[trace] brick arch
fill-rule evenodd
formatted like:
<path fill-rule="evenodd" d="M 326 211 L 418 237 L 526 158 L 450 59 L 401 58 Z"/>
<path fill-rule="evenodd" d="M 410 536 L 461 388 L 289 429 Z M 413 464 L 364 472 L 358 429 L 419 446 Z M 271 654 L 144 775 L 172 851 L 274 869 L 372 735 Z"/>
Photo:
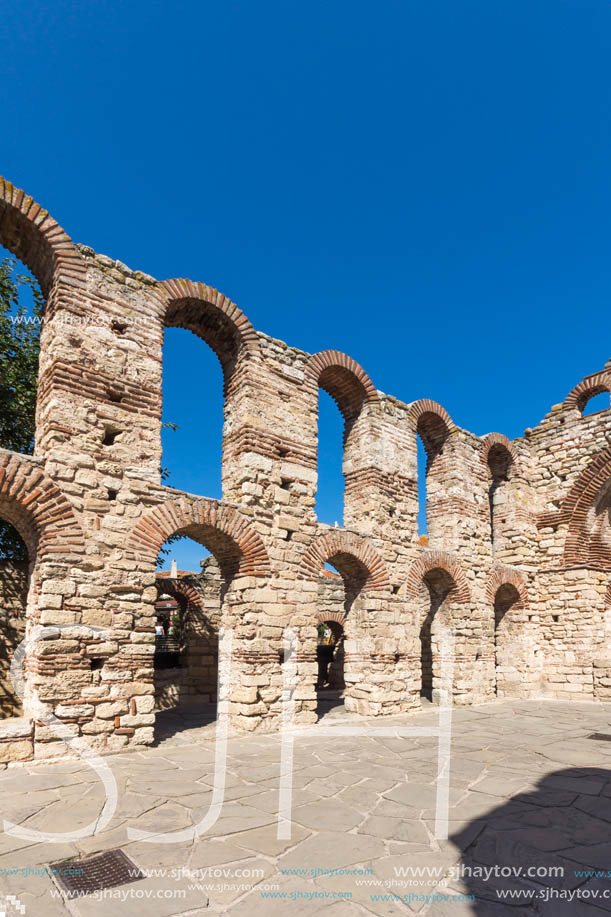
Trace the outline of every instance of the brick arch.
<path fill-rule="evenodd" d="M 300 572 L 303 578 L 310 580 L 317 580 L 326 562 L 337 564 L 337 568 L 345 579 L 357 572 L 352 565 L 361 569 L 363 574 L 363 589 L 370 591 L 390 591 L 390 583 L 386 567 L 379 555 L 362 536 L 340 530 L 334 530 L 315 538 L 300 563 Z"/>
<path fill-rule="evenodd" d="M 465 577 L 464 571 L 456 559 L 447 552 L 439 551 L 430 551 L 422 554 L 415 560 L 409 569 L 404 588 L 404 594 L 408 597 L 413 598 L 417 597 L 420 586 L 425 576 L 434 570 L 442 570 L 452 578 L 455 587 L 451 595 L 453 602 L 469 602 L 471 598 L 470 590 Z"/>
<path fill-rule="evenodd" d="M 333 612 L 326 613 L 320 612 L 315 615 L 315 620 L 317 624 L 324 624 L 328 622 L 334 622 L 343 626 L 347 617 L 347 613 Z"/>
<path fill-rule="evenodd" d="M 519 596 L 519 607 L 525 607 L 528 603 L 528 592 L 526 583 L 521 573 L 509 567 L 503 566 L 498 566 L 492 573 L 488 581 L 486 589 L 486 598 L 489 603 L 494 605 L 497 592 L 503 585 L 512 585 L 516 590 Z"/>
<path fill-rule="evenodd" d="M 180 596 L 184 598 L 188 605 L 191 605 L 201 609 L 201 597 L 192 585 L 183 581 L 183 580 L 164 577 L 156 577 L 155 584 L 158 590 L 158 595 L 169 594 L 176 597 Z"/>
<path fill-rule="evenodd" d="M 260 537 L 249 521 L 234 508 L 206 498 L 190 498 L 185 496 L 166 502 L 145 512 L 135 525 L 127 540 L 127 554 L 144 563 L 154 563 L 163 544 L 172 534 L 184 534 L 204 545 L 216 558 L 225 577 L 268 574 L 270 569 L 267 551 Z"/>
<path fill-rule="evenodd" d="M 226 295 L 202 283 L 179 278 L 164 281 L 158 284 L 156 291 L 163 327 L 180 327 L 190 331 L 205 341 L 215 353 L 222 367 L 226 384 L 240 356 L 258 353 L 259 345 L 257 333 L 244 313 Z"/>
<path fill-rule="evenodd" d="M 70 275 L 71 284 L 80 279 L 83 283 L 86 269 L 79 251 L 70 238 L 49 213 L 22 191 L 0 176 L 0 243 L 28 267 L 37 280 L 45 298 L 49 298 L 54 284 L 65 272 Z"/>
<path fill-rule="evenodd" d="M 498 433 L 488 433 L 483 438 L 480 447 L 480 458 L 484 465 L 488 465 L 488 459 L 490 451 L 496 446 L 498 447 L 502 446 L 506 449 L 511 457 L 512 463 L 517 467 L 519 463 L 519 457 L 515 448 L 509 439 L 505 435 Z"/>
<path fill-rule="evenodd" d="M 611 448 L 607 448 L 596 456 L 580 474 L 573 485 L 555 519 L 556 523 L 569 523 L 564 549 L 564 564 L 569 565 L 592 563 L 597 566 L 611 567 L 611 557 L 607 551 L 605 556 L 598 556 L 601 552 L 597 551 L 595 556 L 591 556 L 590 532 L 588 530 L 588 513 L 594 505 L 601 490 L 611 479 Z"/>
<path fill-rule="evenodd" d="M 421 399 L 409 405 L 409 409 L 407 415 L 407 421 L 415 432 L 418 428 L 419 422 L 426 414 L 436 415 L 443 423 L 447 429 L 448 434 L 454 431 L 455 426 L 448 412 L 443 407 L 433 400 L 427 399 Z"/>
<path fill-rule="evenodd" d="M 25 542 L 32 562 L 49 554 L 85 554 L 85 546 L 83 532 L 75 516 L 72 505 L 37 463 L 28 457 L 0 450 L 0 516 L 15 527 Z"/>
<path fill-rule="evenodd" d="M 407 414 L 407 422 L 412 431 L 420 435 L 427 455 L 427 471 L 431 468 L 433 461 L 441 452 L 447 439 L 456 428 L 448 412 L 439 404 L 429 399 L 422 399 L 411 404 Z"/>
<path fill-rule="evenodd" d="M 191 620 L 192 616 L 199 617 L 204 614 L 201 597 L 195 588 L 190 584 L 183 581 L 183 580 L 157 576 L 155 583 L 158 593 L 158 600 L 162 594 L 168 594 L 174 597 L 179 604 L 183 615 L 183 625 L 187 625 Z"/>
<path fill-rule="evenodd" d="M 346 421 L 352 420 L 357 416 L 365 403 L 377 403 L 378 397 L 376 389 L 368 375 L 358 363 L 344 353 L 333 350 L 317 352 L 309 358 L 304 369 L 305 384 L 316 393 L 320 386 L 333 398 Z"/>
<path fill-rule="evenodd" d="M 603 371 L 586 377 L 571 390 L 565 399 L 564 404 L 564 408 L 568 410 L 576 409 L 582 412 L 590 398 L 602 393 L 607 392 L 611 393 L 611 373 Z"/>

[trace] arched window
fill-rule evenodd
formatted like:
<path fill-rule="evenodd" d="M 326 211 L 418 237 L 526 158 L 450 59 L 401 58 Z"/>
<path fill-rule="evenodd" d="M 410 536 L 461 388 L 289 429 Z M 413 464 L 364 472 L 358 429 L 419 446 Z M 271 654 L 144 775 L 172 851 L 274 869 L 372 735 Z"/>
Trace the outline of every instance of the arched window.
<path fill-rule="evenodd" d="M 32 454 L 34 447 L 36 400 L 41 321 L 44 302 L 40 287 L 27 268 L 7 251 L 0 247 L 0 447 L 24 454 Z"/>
<path fill-rule="evenodd" d="M 496 442 L 488 451 L 487 459 L 490 481 L 488 494 L 489 498 L 490 520 L 490 535 L 493 548 L 496 550 L 504 546 L 502 542 L 507 532 L 508 514 L 509 509 L 508 502 L 510 491 L 506 485 L 510 478 L 513 462 L 511 454 L 505 445 Z"/>
<path fill-rule="evenodd" d="M 26 610 L 30 580 L 30 562 L 29 553 L 25 543 L 14 526 L 4 519 L 0 519 L 0 718 L 22 715 L 21 699 L 15 693 L 10 674 L 10 668 L 13 655 L 17 647 L 25 637 L 26 623 Z"/>
<path fill-rule="evenodd" d="M 448 481 L 448 466 L 444 460 L 449 434 L 448 425 L 442 417 L 430 411 L 425 411 L 419 416 L 416 428 L 418 455 L 418 473 L 419 519 L 421 524 L 424 516 L 425 530 L 419 527 L 420 534 L 426 534 L 432 542 L 440 543 L 443 536 L 444 519 L 447 511 L 446 500 Z"/>
<path fill-rule="evenodd" d="M 221 480 L 223 425 L 223 374 L 217 358 L 207 345 L 195 335 L 182 329 L 172 327 L 165 330 L 163 356 L 162 482 L 169 486 L 192 493 L 200 493 L 213 498 L 222 498 Z"/>
<path fill-rule="evenodd" d="M 207 496 L 231 498 L 230 490 L 233 485 L 226 434 L 233 429 L 232 422 L 241 369 L 257 345 L 256 334 L 246 317 L 231 301 L 217 291 L 204 285 L 182 280 L 169 280 L 160 285 L 166 297 L 164 301 L 164 336 L 163 423 L 163 442 L 164 452 L 161 467 L 165 469 L 164 482 L 171 486 Z"/>
<path fill-rule="evenodd" d="M 215 719 L 216 712 L 218 665 L 218 635 L 222 610 L 222 578 L 218 563 L 202 545 L 190 538 L 181 536 L 178 541 L 169 538 L 161 549 L 157 566 L 161 568 L 156 576 L 157 598 L 154 604 L 155 649 L 154 660 L 155 704 L 160 711 L 170 711 L 157 718 L 156 725 L 158 737 L 177 727 L 176 715 L 187 706 L 197 718 L 197 724 L 202 725 Z"/>
<path fill-rule="evenodd" d="M 456 588 L 454 580 L 448 572 L 440 568 L 429 570 L 424 576 L 420 588 L 423 613 L 420 629 L 421 663 L 421 696 L 430 702 L 438 703 L 441 684 L 440 659 L 441 650 L 440 639 L 440 629 L 445 612 L 451 595 Z"/>
<path fill-rule="evenodd" d="M 339 553 L 329 559 L 319 577 L 318 585 L 317 642 L 317 662 L 318 666 L 317 687 L 317 712 L 320 717 L 334 708 L 343 705 L 346 685 L 344 644 L 345 626 L 355 625 L 359 614 L 359 598 L 369 574 L 362 562 L 350 555 Z"/>
<path fill-rule="evenodd" d="M 611 569 L 611 480 L 607 480 L 599 490 L 593 503 L 589 509 L 586 519 L 586 527 L 589 532 L 588 560 L 593 565 L 606 569 Z"/>
<path fill-rule="evenodd" d="M 34 448 L 36 400 L 41 321 L 44 300 L 38 284 L 26 266 L 0 246 L 0 447 L 18 453 L 31 454 Z M 10 521 L 0 517 L 0 716 L 7 717 L 22 715 L 21 701 L 14 692 L 10 675 L 10 667 L 14 651 L 25 636 L 27 600 L 33 559 L 21 535 Z"/>
<path fill-rule="evenodd" d="M 340 573 L 329 564 L 325 564 L 325 568 L 320 575 L 318 585 L 317 643 L 317 712 L 320 718 L 334 708 L 343 705 L 343 696 L 345 685 L 344 660 L 344 622 L 348 612 L 346 608 L 347 600 L 345 583 Z"/>
<path fill-rule="evenodd" d="M 611 402 L 611 396 L 608 390 L 594 390 L 581 397 L 580 406 L 582 416 L 588 416 L 609 409 Z"/>
<path fill-rule="evenodd" d="M 192 563 L 187 570 L 172 564 L 172 553 L 164 554 L 163 568 L 155 578 L 156 583 L 163 578 L 160 594 L 171 593 L 170 585 L 185 581 L 200 595 L 199 584 L 212 591 L 204 596 L 201 606 L 204 620 L 222 622 L 223 627 L 235 627 L 242 621 L 254 577 L 269 576 L 269 559 L 262 540 L 247 518 L 231 506 L 212 500 L 179 495 L 143 512 L 130 533 L 125 548 L 126 555 L 146 577 L 150 577 L 159 553 L 173 536 L 184 536 L 198 543 L 200 557 L 208 551 L 213 557 L 204 558 L 204 567 Z M 147 643 L 154 644 L 156 636 L 166 636 L 162 633 L 154 634 L 157 627 L 154 603 L 156 599 L 147 594 L 143 599 L 143 619 L 148 629 Z M 199 663 L 193 671 L 186 669 L 196 682 L 189 682 L 189 698 L 195 692 L 195 698 L 201 701 L 208 691 L 201 688 L 201 667 Z M 180 699 L 183 676 L 177 672 L 178 684 L 172 690 Z M 208 660 L 213 659 L 216 651 L 211 645 L 204 654 Z M 231 664 L 234 677 L 241 661 L 234 659 Z M 193 591 L 178 590 L 190 600 L 194 599 Z M 219 639 L 219 628 L 214 625 L 215 640 Z M 174 551 L 175 545 L 170 544 L 170 552 Z"/>
<path fill-rule="evenodd" d="M 361 420 L 366 403 L 377 401 L 377 394 L 372 382 L 362 368 L 348 356 L 337 351 L 322 351 L 309 358 L 304 371 L 306 383 L 312 395 L 318 394 L 318 411 L 316 432 L 319 482 L 316 501 L 317 515 L 318 520 L 349 525 L 352 519 L 360 517 L 362 490 L 359 473 L 362 469 L 360 444 L 363 427 Z M 337 416 L 333 413 L 326 393 L 335 403 L 343 419 L 343 434 L 340 452 L 337 433 Z M 340 486 L 339 467 L 344 475 L 344 486 Z M 343 512 L 338 511 L 343 502 Z M 343 500 L 339 497 L 343 490 Z"/>
<path fill-rule="evenodd" d="M 300 576 L 318 586 L 317 594 L 308 589 L 304 593 L 304 611 L 312 617 L 303 642 L 304 660 L 319 644 L 319 625 L 334 621 L 344 627 L 346 643 L 352 646 L 350 654 L 346 651 L 344 676 L 346 710 L 367 714 L 369 706 L 368 691 L 359 689 L 359 683 L 370 674 L 366 661 L 368 653 L 364 648 L 372 638 L 372 623 L 380 606 L 380 594 L 388 595 L 391 589 L 386 568 L 382 559 L 367 541 L 354 533 L 332 530 L 315 538 L 300 562 Z M 309 689 L 301 696 L 302 706 L 296 713 L 310 716 L 315 711 L 317 678 L 310 681 L 310 671 L 305 671 Z"/>
<path fill-rule="evenodd" d="M 55 220 L 28 195 L 4 179 L 0 179 L 0 245 L 5 247 L 0 252 L 0 261 L 4 261 L 5 249 L 21 262 L 15 269 L 14 276 L 23 275 L 18 298 L 23 311 L 20 324 L 12 323 L 9 337 L 29 336 L 35 340 L 34 350 L 30 348 L 24 360 L 24 348 L 18 347 L 22 357 L 14 357 L 5 333 L 0 352 L 0 401 L 4 402 L 0 424 L 0 446 L 19 452 L 31 452 L 34 429 L 30 424 L 32 397 L 31 386 L 29 394 L 22 388 L 24 399 L 18 408 L 24 432 L 17 436 L 18 443 L 12 444 L 8 441 L 13 433 L 11 419 L 11 404 L 5 402 L 6 391 L 17 385 L 24 372 L 29 373 L 29 364 L 37 357 L 43 302 L 48 297 L 55 303 L 61 304 L 67 288 L 74 284 L 79 285 L 84 279 L 85 268 L 79 251 Z M 15 311 L 12 305 L 5 309 L 6 301 L 10 296 L 6 283 L 6 273 L 0 280 L 0 307 L 4 333 L 10 313 Z M 13 392 L 12 397 L 13 409 L 19 403 Z M 37 365 L 33 374 L 37 376 Z"/>
<path fill-rule="evenodd" d="M 417 454 L 418 498 L 418 534 L 428 542 L 427 496 L 427 453 L 421 436 L 417 434 Z"/>
<path fill-rule="evenodd" d="M 517 680 L 520 650 L 518 645 L 520 638 L 521 622 L 513 620 L 512 610 L 521 606 L 519 592 L 513 584 L 505 583 L 499 587 L 496 593 L 494 603 L 495 663 L 496 677 L 495 689 L 497 696 L 505 696 L 516 693 Z"/>
<path fill-rule="evenodd" d="M 564 407 L 570 411 L 577 410 L 583 416 L 588 416 L 610 408 L 611 378 L 611 373 L 603 370 L 586 377 L 571 390 L 564 401 Z"/>
<path fill-rule="evenodd" d="M 344 449 L 344 421 L 335 401 L 324 389 L 320 388 L 318 406 L 318 474 L 316 498 L 316 515 L 319 522 L 343 525 L 344 507 L 344 477 L 342 469 Z"/>

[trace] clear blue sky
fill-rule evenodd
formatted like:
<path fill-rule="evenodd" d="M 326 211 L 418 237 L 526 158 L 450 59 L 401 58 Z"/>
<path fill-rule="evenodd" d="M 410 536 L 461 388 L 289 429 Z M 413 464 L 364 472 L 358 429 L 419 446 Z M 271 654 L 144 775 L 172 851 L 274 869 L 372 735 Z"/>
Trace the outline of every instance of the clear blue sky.
<path fill-rule="evenodd" d="M 480 435 L 495 429 L 513 438 L 538 421 L 575 383 L 609 359 L 611 176 L 611 4 L 606 0 L 462 0 L 360 0 L 277 0 L 205 2 L 22 2 L 4 7 L 2 18 L 2 153 L 0 171 L 47 207 L 74 239 L 158 277 L 186 276 L 212 284 L 237 301 L 257 328 L 309 351 L 343 349 L 363 365 L 378 388 L 408 402 L 426 395 L 444 404 L 458 424 Z M 165 415 L 182 427 L 165 438 L 173 485 L 215 497 L 219 493 L 220 373 L 214 355 L 186 332 L 170 331 L 166 346 Z M 340 516 L 338 475 L 328 472 L 321 488 L 321 518 L 331 522 Z M 337 466 L 340 422 L 325 408 L 322 422 L 325 452 Z"/>

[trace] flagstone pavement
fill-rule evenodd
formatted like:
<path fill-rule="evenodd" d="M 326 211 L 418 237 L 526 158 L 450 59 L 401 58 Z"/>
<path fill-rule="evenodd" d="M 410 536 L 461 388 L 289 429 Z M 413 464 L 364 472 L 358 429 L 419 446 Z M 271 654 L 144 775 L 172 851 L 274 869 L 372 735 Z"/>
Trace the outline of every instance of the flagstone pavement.
<path fill-rule="evenodd" d="M 436 917 L 550 915 L 598 916 L 611 911 L 611 705 L 549 701 L 513 701 L 453 710 L 448 840 L 434 838 L 438 738 L 432 737 L 333 737 L 312 735 L 295 739 L 291 838 L 278 840 L 280 736 L 241 733 L 228 739 L 225 800 L 218 821 L 202 838 L 176 843 L 152 843 L 128 838 L 128 826 L 160 834 L 199 823 L 209 809 L 214 778 L 215 728 L 208 710 L 163 713 L 157 745 L 150 749 L 105 757 L 119 788 L 118 804 L 111 823 L 99 833 L 81 840 L 39 843 L 0 832 L 0 913 L 30 917 L 96 917 L 102 915 L 164 917 L 216 915 L 328 915 L 332 917 L 421 914 Z M 8 769 L 0 774 L 3 819 L 38 831 L 71 832 L 98 819 L 106 796 L 98 773 L 80 760 Z M 67 899 L 44 867 L 66 859 L 75 860 L 120 847 L 148 877 L 86 897 Z M 381 720 L 348 717 L 339 707 L 328 710 L 322 723 L 436 726 L 439 712 L 430 706 L 412 715 Z"/>

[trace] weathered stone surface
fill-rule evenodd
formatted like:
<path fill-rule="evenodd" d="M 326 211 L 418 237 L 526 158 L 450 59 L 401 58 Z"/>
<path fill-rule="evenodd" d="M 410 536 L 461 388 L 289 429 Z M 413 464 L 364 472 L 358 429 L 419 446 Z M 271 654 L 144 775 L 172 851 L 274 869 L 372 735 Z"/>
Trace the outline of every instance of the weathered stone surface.
<path fill-rule="evenodd" d="M 161 832 L 196 824 L 209 809 L 214 768 L 214 730 L 185 734 L 174 731 L 155 748 L 106 758 L 118 781 L 118 809 L 105 832 L 67 845 L 32 844 L 3 833 L 0 837 L 0 868 L 46 865 L 62 854 L 74 856 L 120 847 L 142 868 L 177 870 L 155 889 L 205 885 L 213 912 L 276 914 L 274 900 L 280 901 L 286 913 L 287 899 L 262 899 L 260 889 L 272 886 L 290 892 L 312 893 L 312 898 L 289 898 L 291 912 L 334 914 L 334 906 L 324 894 L 348 894 L 352 913 L 397 914 L 462 912 L 458 894 L 477 896 L 469 905 L 472 912 L 508 917 L 498 903 L 497 890 L 569 891 L 587 887 L 577 871 L 604 868 L 610 854 L 605 805 L 610 801 L 611 769 L 596 766 L 597 744 L 586 737 L 607 727 L 611 711 L 609 704 L 549 705 L 526 701 L 501 702 L 496 705 L 454 709 L 452 765 L 456 771 L 467 770 L 475 746 L 488 752 L 482 781 L 477 770 L 473 786 L 459 789 L 466 801 L 450 805 L 449 840 L 434 839 L 434 814 L 421 819 L 408 817 L 414 808 L 388 796 L 395 786 L 427 787 L 437 765 L 436 740 L 345 737 L 323 740 L 314 734 L 300 738 L 295 745 L 295 777 L 301 791 L 316 795 L 315 802 L 302 807 L 300 794 L 294 794 L 290 839 L 277 839 L 279 751 L 278 736 L 241 736 L 229 740 L 228 792 L 240 794 L 224 803 L 219 820 L 204 838 L 160 845 L 129 841 L 127 827 Z M 104 802 L 104 789 L 96 772 L 79 760 L 58 765 L 21 767 L 0 773 L 0 795 L 5 801 L 5 817 L 51 830 L 65 830 L 94 820 Z M 593 758 L 593 764 L 569 768 L 553 758 L 561 753 L 555 742 L 550 753 L 549 736 L 559 726 Z M 502 762 L 523 756 L 533 765 L 528 792 L 516 791 L 511 780 L 496 786 Z M 460 866 L 491 869 L 498 865 L 506 870 L 563 866 L 564 874 L 527 876 L 460 874 Z M 27 885 L 35 914 L 48 890 L 43 876 L 10 877 L 16 894 Z M 542 913 L 586 915 L 591 906 L 575 897 L 563 911 L 562 901 L 536 899 Z M 452 897 L 426 908 L 421 902 L 402 903 L 397 899 L 406 892 Z M 332 809 L 328 825 L 319 816 L 314 827 L 303 827 L 296 818 L 303 810 L 316 814 Z M 400 716 L 388 722 L 421 726 L 429 721 L 428 711 Z M 174 899 L 175 915 L 198 913 L 194 898 Z M 266 862 L 262 876 L 240 876 L 239 869 L 258 867 L 259 857 Z M 325 779 L 344 789 L 330 797 L 320 792 Z M 224 869 L 223 874 L 195 876 L 195 870 Z M 362 787 L 363 804 L 357 809 L 351 798 Z M 371 895 L 392 895 L 393 901 L 372 901 Z M 482 785 L 495 790 L 495 795 L 476 791 Z M 591 792 L 572 793 L 573 784 Z M 422 869 L 440 870 L 430 878 Z M 352 774 L 358 782 L 346 785 Z M 265 811 L 256 808 L 258 796 Z"/>
<path fill-rule="evenodd" d="M 28 718 L 11 718 L 11 719 L 0 721 L 0 739 L 27 737 L 31 736 L 34 730 L 33 721 Z"/>
<path fill-rule="evenodd" d="M 28 760 L 32 757 L 33 751 L 33 740 L 25 740 L 2 742 L 0 744 L 0 763 L 4 763 Z"/>
<path fill-rule="evenodd" d="M 186 702 L 215 704 L 220 627 L 232 628 L 233 640 L 230 715 L 234 727 L 259 734 L 280 728 L 285 627 L 299 631 L 295 719 L 300 725 L 317 721 L 318 625 L 334 627 L 337 643 L 326 674 L 353 714 L 383 718 L 419 709 L 421 694 L 436 703 L 442 695 L 441 646 L 443 625 L 455 628 L 454 704 L 465 706 L 501 699 L 611 700 L 610 609 L 611 410 L 584 414 L 589 397 L 611 388 L 611 364 L 585 377 L 534 427 L 512 442 L 499 432 L 479 437 L 457 426 L 442 406 L 426 398 L 407 403 L 379 391 L 362 366 L 338 350 L 309 354 L 256 330 L 238 307 L 215 289 L 182 278 L 160 282 L 73 242 L 28 196 L 2 181 L 0 240 L 28 263 L 49 299 L 41 342 L 35 457 L 0 450 L 0 487 L 4 512 L 18 525 L 30 553 L 31 569 L 5 565 L 0 570 L 3 637 L 11 655 L 29 624 L 80 625 L 37 644 L 26 672 L 27 690 L 63 718 L 73 717 L 101 753 L 154 742 L 153 717 Z M 224 374 L 223 499 L 215 500 L 174 490 L 161 482 L 162 343 L 165 326 L 186 328 L 205 340 L 218 358 Z M 319 388 L 333 396 L 344 419 L 344 524 L 333 528 L 316 519 Z M 180 665 L 162 670 L 155 648 L 156 597 L 168 590 L 185 613 L 185 644 Z M 155 576 L 160 545 L 177 532 L 187 532 L 207 545 L 214 559 L 198 575 Z M 417 437 L 426 450 L 427 536 L 419 535 Z M 20 712 L 4 662 L 0 666 L 0 707 L 7 716 Z M 566 763 L 579 764 L 592 759 L 569 741 L 564 749 Z M 44 745 L 42 732 L 34 738 L 37 759 L 67 752 Z M 31 753 L 26 741 L 6 752 L 2 763 Z M 551 752 L 566 736 L 549 732 Z M 118 699 L 129 701 L 128 709 L 109 713 Z M 107 687 L 107 698 L 88 690 Z M 601 746 L 599 764 L 610 758 Z"/>

